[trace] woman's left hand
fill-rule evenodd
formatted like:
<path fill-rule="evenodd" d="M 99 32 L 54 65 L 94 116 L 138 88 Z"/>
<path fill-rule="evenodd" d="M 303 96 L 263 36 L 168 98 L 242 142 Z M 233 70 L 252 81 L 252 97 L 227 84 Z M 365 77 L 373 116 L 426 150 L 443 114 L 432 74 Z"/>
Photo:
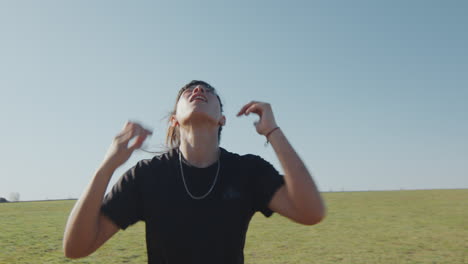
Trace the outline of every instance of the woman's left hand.
<path fill-rule="evenodd" d="M 269 103 L 254 101 L 252 101 L 247 104 L 243 106 L 241 110 L 238 112 L 237 117 L 244 115 L 248 116 L 251 112 L 256 114 L 261 118 L 256 122 L 254 123 L 257 132 L 262 135 L 265 135 L 273 129 L 277 127 L 277 125 L 273 113 L 271 106 Z"/>

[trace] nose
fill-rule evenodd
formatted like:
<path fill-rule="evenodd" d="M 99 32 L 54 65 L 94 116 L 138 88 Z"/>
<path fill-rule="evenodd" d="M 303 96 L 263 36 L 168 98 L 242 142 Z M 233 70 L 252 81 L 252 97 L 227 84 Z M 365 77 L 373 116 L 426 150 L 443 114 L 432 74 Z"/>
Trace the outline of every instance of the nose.
<path fill-rule="evenodd" d="M 205 93 L 205 89 L 203 85 L 198 85 L 193 89 L 193 93 L 199 93 L 197 92 Z"/>

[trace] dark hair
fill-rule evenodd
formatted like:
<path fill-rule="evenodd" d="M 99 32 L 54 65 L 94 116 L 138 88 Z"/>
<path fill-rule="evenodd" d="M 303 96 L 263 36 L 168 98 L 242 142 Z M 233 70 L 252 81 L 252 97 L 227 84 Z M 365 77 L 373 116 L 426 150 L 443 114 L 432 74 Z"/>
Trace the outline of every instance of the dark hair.
<path fill-rule="evenodd" d="M 180 143 L 180 134 L 178 126 L 171 126 L 171 116 L 176 114 L 177 106 L 180 97 L 184 91 L 190 87 L 198 85 L 202 85 L 207 88 L 215 90 L 211 85 L 206 82 L 198 80 L 193 80 L 185 85 L 180 89 L 176 98 L 175 104 L 173 110 L 169 114 L 168 121 L 169 125 L 166 136 L 166 147 L 171 150 L 179 147 Z M 221 113 L 223 112 L 223 105 L 220 98 L 216 92 L 215 94 L 218 99 L 220 105 Z M 218 131 L 218 144 L 219 144 L 221 137 L 222 126 L 219 126 Z"/>

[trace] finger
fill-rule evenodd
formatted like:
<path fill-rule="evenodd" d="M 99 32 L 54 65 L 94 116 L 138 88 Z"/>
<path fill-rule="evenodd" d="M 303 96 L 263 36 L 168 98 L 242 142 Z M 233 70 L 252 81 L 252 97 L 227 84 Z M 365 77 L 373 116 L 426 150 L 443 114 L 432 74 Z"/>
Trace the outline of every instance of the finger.
<path fill-rule="evenodd" d="M 152 131 L 146 128 L 141 124 L 136 122 L 131 122 L 129 126 L 132 129 L 136 129 L 138 133 L 139 132 L 144 132 L 151 135 L 152 133 Z"/>
<path fill-rule="evenodd" d="M 252 105 L 258 102 L 254 101 L 252 101 L 242 107 L 240 111 L 238 112 L 237 116 L 239 116 L 245 113 L 246 110 Z"/>
<path fill-rule="evenodd" d="M 247 104 L 242 107 L 236 115 L 237 116 L 238 116 L 242 115 L 247 108 L 251 105 L 251 102 Z"/>
<path fill-rule="evenodd" d="M 249 108 L 245 110 L 245 114 L 247 115 L 251 113 L 251 112 L 255 113 L 259 115 L 261 115 L 262 111 L 262 109 L 260 105 L 258 104 L 254 104 L 249 107 Z"/>
<path fill-rule="evenodd" d="M 137 135 L 136 135 L 129 140 L 124 142 L 123 144 L 125 144 L 124 146 L 128 149 L 132 151 L 136 149 L 141 147 L 142 144 L 150 134 L 146 131 L 145 131 L 141 133 Z"/>
<path fill-rule="evenodd" d="M 128 143 L 137 133 L 138 132 L 134 129 L 132 129 L 130 130 L 122 131 L 116 138 L 118 144 L 122 144 L 123 145 L 128 144 Z"/>
<path fill-rule="evenodd" d="M 143 143 L 146 139 L 148 135 L 148 134 L 144 133 L 146 134 L 144 134 L 137 136 L 136 140 L 135 140 L 131 146 L 129 146 L 129 148 L 132 152 L 133 151 L 140 148 L 141 147 Z"/>
<path fill-rule="evenodd" d="M 136 123 L 129 121 L 127 121 L 124 126 L 122 130 L 117 134 L 116 138 L 121 138 L 128 134 L 134 127 L 136 124 Z"/>
<path fill-rule="evenodd" d="M 149 135 L 147 134 L 152 134 L 152 132 L 143 128 L 142 126 L 136 123 L 131 123 L 129 126 L 129 130 L 124 133 L 120 139 L 121 139 L 121 143 L 126 144 L 128 144 L 129 141 L 136 136 L 142 135 L 144 134 Z"/>

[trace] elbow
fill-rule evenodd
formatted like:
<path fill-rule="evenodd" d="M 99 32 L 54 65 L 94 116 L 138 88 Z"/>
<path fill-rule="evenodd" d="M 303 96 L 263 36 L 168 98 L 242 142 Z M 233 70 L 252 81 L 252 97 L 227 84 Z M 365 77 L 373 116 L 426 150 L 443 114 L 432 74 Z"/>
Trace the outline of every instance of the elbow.
<path fill-rule="evenodd" d="M 63 245 L 63 253 L 66 258 L 73 259 L 77 259 L 85 257 L 89 255 L 89 254 L 82 250 L 77 250 L 78 247 L 71 245 L 72 244 L 64 240 Z"/>
<path fill-rule="evenodd" d="M 80 256 L 69 247 L 64 246 L 63 248 L 63 252 L 65 257 L 71 259 L 77 259 L 81 257 L 82 256 Z"/>
<path fill-rule="evenodd" d="M 302 221 L 301 223 L 304 225 L 310 226 L 315 225 L 319 223 L 323 220 L 325 216 L 313 216 L 315 217 L 310 217 Z"/>
<path fill-rule="evenodd" d="M 78 259 L 83 257 L 79 255 L 78 255 L 73 252 L 68 251 L 64 250 L 64 255 L 66 258 L 73 259 Z"/>
<path fill-rule="evenodd" d="M 82 255 L 78 254 L 79 253 L 69 247 L 64 246 L 63 248 L 63 252 L 65 257 L 71 259 L 77 259 L 83 257 Z"/>
<path fill-rule="evenodd" d="M 310 225 L 315 225 L 323 221 L 326 216 L 326 211 L 325 207 L 322 207 L 321 209 L 315 210 L 301 221 L 302 224 L 305 225 L 312 226 Z"/>
<path fill-rule="evenodd" d="M 90 254 L 85 254 L 78 252 L 74 251 L 76 250 L 72 250 L 65 248 L 64 249 L 64 255 L 66 258 L 73 259 L 77 259 L 85 257 L 89 255 Z"/>

